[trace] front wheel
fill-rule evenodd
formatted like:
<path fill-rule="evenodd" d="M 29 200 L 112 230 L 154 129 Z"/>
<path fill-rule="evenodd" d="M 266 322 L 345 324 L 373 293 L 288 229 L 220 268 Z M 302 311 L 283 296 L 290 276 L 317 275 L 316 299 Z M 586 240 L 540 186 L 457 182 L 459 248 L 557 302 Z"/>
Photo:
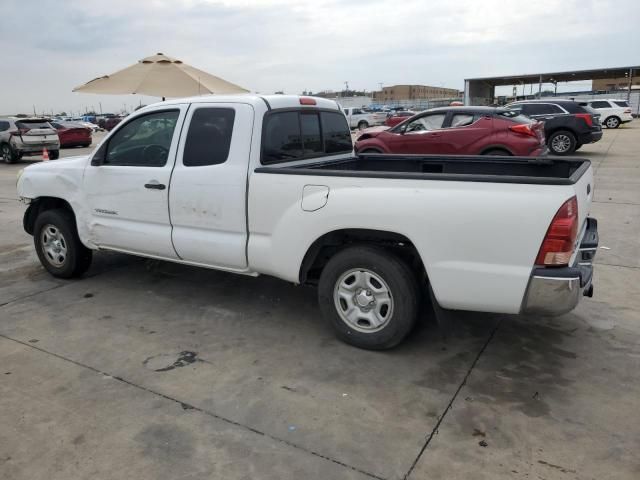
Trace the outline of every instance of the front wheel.
<path fill-rule="evenodd" d="M 377 247 L 361 246 L 346 248 L 331 258 L 323 270 L 319 282 L 318 292 L 320 307 L 325 317 L 331 324 L 339 338 L 347 343 L 363 349 L 380 350 L 392 348 L 401 342 L 411 330 L 415 322 L 418 309 L 418 288 L 415 275 L 406 263 L 391 252 Z"/>
<path fill-rule="evenodd" d="M 50 150 L 49 152 L 49 156 L 50 160 L 55 160 L 59 158 L 59 150 Z"/>
<path fill-rule="evenodd" d="M 619 127 L 621 123 L 620 119 L 618 117 L 612 116 L 613 117 L 608 117 L 604 122 L 607 128 L 615 129 Z"/>
<path fill-rule="evenodd" d="M 548 140 L 548 146 L 552 153 L 556 155 L 567 155 L 572 153 L 575 151 L 577 142 L 574 134 L 568 131 L 561 131 L 563 130 L 552 133 Z"/>
<path fill-rule="evenodd" d="M 47 210 L 38 215 L 34 228 L 34 242 L 37 254 L 41 263 L 48 272 L 55 277 L 64 278 L 70 278 L 80 276 L 88 270 L 92 259 L 92 251 L 84 246 L 79 239 L 73 214 L 63 208 L 53 210 Z"/>

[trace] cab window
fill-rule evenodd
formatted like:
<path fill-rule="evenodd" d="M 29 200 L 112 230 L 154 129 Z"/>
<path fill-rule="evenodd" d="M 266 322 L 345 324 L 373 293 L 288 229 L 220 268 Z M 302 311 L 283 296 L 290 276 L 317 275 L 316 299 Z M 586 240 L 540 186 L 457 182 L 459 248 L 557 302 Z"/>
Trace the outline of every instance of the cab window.
<path fill-rule="evenodd" d="M 117 166 L 134 166 L 161 167 L 166 164 L 175 128 L 179 115 L 178 109 L 147 114 L 133 119 L 117 130 L 108 143 L 106 153 L 103 164 Z"/>
<path fill-rule="evenodd" d="M 442 125 L 445 118 L 446 114 L 442 113 L 443 114 L 437 114 L 427 115 L 416 119 L 412 121 L 406 126 L 405 133 L 415 133 L 434 130 L 442 128 Z"/>

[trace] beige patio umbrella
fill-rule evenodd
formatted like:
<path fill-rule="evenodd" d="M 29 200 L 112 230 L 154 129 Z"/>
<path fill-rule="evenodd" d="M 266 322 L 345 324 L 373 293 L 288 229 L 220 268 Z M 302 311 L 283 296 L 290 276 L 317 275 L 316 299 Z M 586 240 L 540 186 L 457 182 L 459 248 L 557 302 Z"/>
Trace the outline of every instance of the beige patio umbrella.
<path fill-rule="evenodd" d="M 161 97 L 179 97 L 211 94 L 248 93 L 246 89 L 186 64 L 178 60 L 160 53 L 143 59 L 138 63 L 109 75 L 99 77 L 73 89 L 73 92 L 104 94 L 140 94 Z"/>

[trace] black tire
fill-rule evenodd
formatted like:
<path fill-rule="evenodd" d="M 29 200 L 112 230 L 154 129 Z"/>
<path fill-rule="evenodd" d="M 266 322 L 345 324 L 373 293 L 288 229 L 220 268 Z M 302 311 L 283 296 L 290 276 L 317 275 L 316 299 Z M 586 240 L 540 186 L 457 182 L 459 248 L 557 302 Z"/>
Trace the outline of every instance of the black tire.
<path fill-rule="evenodd" d="M 55 160 L 59 158 L 59 150 L 50 150 L 49 152 L 49 156 L 50 160 Z"/>
<path fill-rule="evenodd" d="M 416 278 L 409 266 L 401 259 L 385 249 L 369 246 L 353 246 L 340 251 L 331 258 L 322 271 L 319 282 L 318 295 L 321 310 L 334 329 L 338 338 L 349 344 L 360 348 L 374 350 L 384 350 L 396 346 L 406 337 L 413 327 L 417 316 L 419 291 Z M 385 313 L 384 307 L 386 303 L 386 317 L 376 329 L 367 319 L 355 318 L 355 325 L 343 319 L 344 312 L 352 310 L 336 292 L 340 285 L 348 285 L 349 275 L 359 274 L 369 276 L 368 285 L 374 290 L 372 293 L 367 286 L 366 292 L 356 283 L 349 289 L 355 293 L 349 301 L 357 304 L 359 294 L 372 299 L 370 309 L 375 317 L 377 311 Z M 391 299 L 390 303 L 382 301 L 378 305 L 376 296 L 383 299 L 383 295 L 374 292 L 379 287 L 382 292 L 386 288 Z M 356 316 L 369 314 L 357 306 Z"/>
<path fill-rule="evenodd" d="M 362 121 L 359 122 L 357 126 L 358 129 L 361 130 L 365 129 L 369 127 L 369 125 L 367 121 L 362 120 Z"/>
<path fill-rule="evenodd" d="M 81 145 L 82 148 L 87 148 L 91 146 L 91 143 L 89 143 Z"/>
<path fill-rule="evenodd" d="M 41 263 L 48 272 L 55 277 L 62 278 L 71 278 L 80 276 L 88 270 L 92 260 L 92 251 L 84 246 L 79 238 L 73 213 L 65 209 L 45 210 L 39 214 L 34 224 L 34 244 Z M 56 258 L 56 252 L 52 253 L 51 248 L 47 251 L 44 244 L 52 239 L 58 239 L 57 248 L 64 247 L 65 252 Z M 59 233 L 54 234 L 52 228 Z M 64 260 L 60 261 L 63 256 Z"/>
<path fill-rule="evenodd" d="M 578 143 L 577 142 L 575 149 L 575 151 L 579 150 L 583 145 L 584 144 Z"/>
<path fill-rule="evenodd" d="M 577 141 L 575 135 L 571 132 L 567 130 L 559 130 L 551 134 L 547 141 L 548 147 L 552 154 L 562 156 L 572 154 L 576 149 Z"/>
<path fill-rule="evenodd" d="M 5 163 L 10 164 L 14 163 L 20 158 L 16 154 L 11 146 L 7 143 L 3 143 L 0 147 L 0 154 L 2 158 Z"/>
<path fill-rule="evenodd" d="M 483 155 L 494 156 L 511 156 L 511 153 L 505 150 L 501 149 L 492 149 L 483 153 Z"/>
<path fill-rule="evenodd" d="M 382 153 L 381 151 L 374 149 L 368 148 L 370 149 L 365 149 L 357 153 L 360 154 L 378 154 Z"/>
<path fill-rule="evenodd" d="M 615 116 L 609 116 L 611 117 L 607 117 L 603 123 L 607 128 L 617 129 L 620 126 L 621 122 L 620 118 L 619 118 Z"/>

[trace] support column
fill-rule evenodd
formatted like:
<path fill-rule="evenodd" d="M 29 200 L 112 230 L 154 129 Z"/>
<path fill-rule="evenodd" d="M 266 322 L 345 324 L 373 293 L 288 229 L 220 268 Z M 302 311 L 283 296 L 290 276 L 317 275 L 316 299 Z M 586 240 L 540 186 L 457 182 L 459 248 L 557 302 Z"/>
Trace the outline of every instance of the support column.
<path fill-rule="evenodd" d="M 542 79 L 542 75 L 540 75 L 539 78 L 539 88 L 538 92 L 537 97 L 539 100 L 541 97 Z"/>

